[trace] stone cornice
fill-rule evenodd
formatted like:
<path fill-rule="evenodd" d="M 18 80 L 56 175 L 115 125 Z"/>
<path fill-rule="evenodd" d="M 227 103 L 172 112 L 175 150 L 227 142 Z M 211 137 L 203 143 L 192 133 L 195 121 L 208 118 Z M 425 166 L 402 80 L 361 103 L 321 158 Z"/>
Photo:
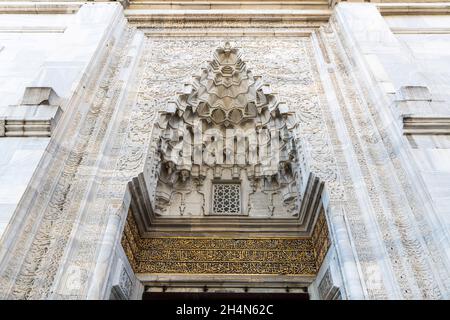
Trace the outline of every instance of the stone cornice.
<path fill-rule="evenodd" d="M 52 127 L 54 127 L 54 119 L 0 119 L 0 137 L 50 137 L 51 135 Z"/>
<path fill-rule="evenodd" d="M 404 27 L 406 28 L 400 27 L 390 27 L 391 31 L 395 34 L 450 34 L 450 28 L 424 28 Z"/>
<path fill-rule="evenodd" d="M 62 33 L 66 30 L 66 26 L 24 26 L 16 27 L 0 26 L 0 33 Z"/>

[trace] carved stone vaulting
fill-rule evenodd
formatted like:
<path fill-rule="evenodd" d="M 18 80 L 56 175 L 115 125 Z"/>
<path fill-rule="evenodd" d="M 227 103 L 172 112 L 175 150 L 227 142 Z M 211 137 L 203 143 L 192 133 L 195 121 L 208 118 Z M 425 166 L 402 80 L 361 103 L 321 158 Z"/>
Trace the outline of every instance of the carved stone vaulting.
<path fill-rule="evenodd" d="M 150 164 L 152 177 L 137 176 L 129 185 L 132 195 L 130 211 L 122 240 L 122 244 L 135 273 L 242 274 L 280 274 L 313 277 L 319 268 L 330 245 L 326 220 L 320 202 L 323 185 L 314 175 L 303 177 L 297 161 L 299 156 L 295 138 L 297 125 L 287 105 L 279 100 L 260 76 L 253 76 L 238 50 L 226 42 L 224 46 L 216 49 L 212 61 L 207 62 L 199 76 L 195 76 L 191 84 L 186 84 L 175 100 L 168 103 L 152 133 L 155 152 Z"/>

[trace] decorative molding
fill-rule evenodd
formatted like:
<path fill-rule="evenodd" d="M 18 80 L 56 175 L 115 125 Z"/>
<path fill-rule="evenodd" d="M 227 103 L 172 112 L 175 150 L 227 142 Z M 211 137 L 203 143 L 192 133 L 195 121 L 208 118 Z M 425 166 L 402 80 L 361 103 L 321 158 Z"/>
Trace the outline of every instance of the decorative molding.
<path fill-rule="evenodd" d="M 130 24 L 139 28 L 145 28 L 154 29 L 163 28 L 165 32 L 172 28 L 180 32 L 184 28 L 186 35 L 189 31 L 193 31 L 198 34 L 200 29 L 203 33 L 209 28 L 222 28 L 229 27 L 229 32 L 233 32 L 237 28 L 253 28 L 266 29 L 265 34 L 273 34 L 276 30 L 268 30 L 268 28 L 314 27 L 316 28 L 328 21 L 332 11 L 327 9 L 319 10 L 246 10 L 242 9 L 236 10 L 148 10 L 126 9 L 125 15 Z M 208 33 L 213 33 L 216 31 L 212 30 Z M 249 33 L 249 29 L 244 32 Z"/>
<path fill-rule="evenodd" d="M 403 134 L 428 134 L 433 135 L 446 134 L 450 134 L 450 117 L 445 114 L 432 114 L 430 111 L 434 101 L 429 88 L 425 86 L 403 86 L 397 91 L 395 104 L 401 119 L 403 128 Z"/>
<path fill-rule="evenodd" d="M 64 26 L 57 27 L 59 26 L 30 26 L 14 27 L 10 27 L 0 26 L 0 33 L 64 33 L 64 31 L 68 28 Z"/>
<path fill-rule="evenodd" d="M 333 280 L 331 272 L 332 271 L 328 268 L 321 279 L 317 288 L 319 293 L 320 299 L 323 300 L 341 300 L 341 296 L 339 291 L 339 287 L 335 286 Z"/>
<path fill-rule="evenodd" d="M 155 273 L 218 274 L 269 274 L 316 275 L 319 255 L 314 250 L 314 240 L 310 238 L 255 238 L 201 237 L 165 237 L 143 238 L 140 235 L 132 214 L 129 213 L 121 242 L 125 252 L 135 273 Z"/>
<path fill-rule="evenodd" d="M 115 297 L 121 299 L 126 300 L 130 300 L 133 288 L 133 282 L 124 265 L 120 260 L 116 271 L 115 278 L 113 281 L 112 290 Z"/>
<path fill-rule="evenodd" d="M 1 1 L 0 4 L 0 14 L 72 14 L 76 13 L 83 4 L 83 2 L 39 2 L 26 1 L 22 2 L 5 2 Z"/>
<path fill-rule="evenodd" d="M 407 2 L 403 3 L 399 2 L 397 3 L 374 3 L 382 15 L 445 15 L 450 13 L 450 3 L 445 2 L 433 3 L 415 3 Z"/>
<path fill-rule="evenodd" d="M 439 248 L 439 239 L 434 237 L 433 227 L 429 219 L 434 209 L 429 207 L 422 188 L 417 182 L 415 169 L 411 162 L 411 155 L 403 145 L 404 141 L 389 120 L 394 120 L 387 106 L 393 100 L 376 89 L 360 52 L 351 50 L 355 45 L 351 29 L 346 29 L 347 25 L 343 15 L 337 14 L 331 19 L 331 31 L 325 30 L 322 34 L 325 38 L 331 62 L 336 64 L 333 76 L 337 78 L 334 84 L 337 92 L 343 97 L 338 100 L 349 138 L 348 145 L 352 146 L 358 166 L 363 174 L 361 181 L 368 189 L 355 191 L 353 184 L 347 184 L 349 202 L 345 209 L 345 216 L 354 245 L 363 282 L 367 291 L 364 295 L 370 299 L 438 299 L 444 296 L 445 272 L 438 275 L 435 270 L 445 270 L 445 261 Z M 367 201 L 372 206 L 366 209 L 353 205 L 356 191 L 361 195 L 367 194 Z M 367 230 L 379 230 L 379 235 L 371 245 Z M 373 10 L 370 16 L 383 23 L 379 13 Z M 344 179 L 350 178 L 347 170 L 343 165 L 341 173 Z M 359 26 L 370 28 L 370 24 L 365 25 L 361 17 Z M 371 44 L 375 52 L 378 42 L 374 40 Z M 369 219 L 363 219 L 365 214 Z M 392 243 L 392 239 L 399 240 Z"/>
<path fill-rule="evenodd" d="M 137 274 L 137 278 L 145 287 L 147 292 L 165 292 L 172 291 L 172 292 L 188 290 L 192 292 L 204 292 L 206 286 L 207 292 L 221 291 L 222 290 L 237 292 L 246 290 L 250 292 L 254 289 L 259 290 L 263 289 L 267 291 L 277 292 L 308 292 L 308 286 L 316 276 L 314 275 L 283 275 L 251 274 L 251 281 L 249 281 L 249 276 L 245 274 L 156 274 L 145 273 Z"/>
<path fill-rule="evenodd" d="M 244 234 L 251 234 L 256 237 L 265 236 L 310 236 L 321 199 L 324 182 L 303 164 L 308 154 L 304 154 L 305 146 L 292 147 L 303 141 L 297 137 L 294 115 L 272 92 L 271 88 L 262 82 L 261 77 L 253 77 L 235 47 L 217 48 L 213 61 L 208 64 L 209 68 L 203 68 L 202 75 L 194 78 L 193 84 L 186 84 L 175 100 L 166 102 L 166 111 L 161 111 L 161 118 L 152 133 L 153 137 L 146 165 L 147 169 L 129 182 L 128 186 L 131 196 L 131 209 L 142 237 L 178 235 L 183 236 L 227 234 L 240 237 Z M 245 170 L 249 165 L 232 168 L 235 175 L 250 180 L 243 197 L 248 193 L 248 199 L 267 182 L 268 191 L 281 189 L 287 200 L 298 199 L 292 209 L 277 204 L 279 213 L 273 214 L 268 204 L 259 215 L 251 215 L 248 203 L 243 206 L 245 216 L 240 217 L 212 216 L 205 213 L 205 199 L 195 198 L 197 209 L 186 215 L 177 211 L 185 208 L 185 195 L 199 190 L 203 196 L 208 188 L 200 190 L 206 182 L 212 181 L 209 173 L 214 174 L 214 179 L 230 179 L 221 176 L 221 165 L 214 165 L 214 173 L 211 173 L 211 165 L 188 161 L 191 157 L 178 158 L 180 144 L 187 144 L 192 139 L 181 139 L 177 138 L 180 133 L 191 134 L 190 128 L 199 127 L 192 122 L 197 118 L 206 119 L 205 124 L 217 126 L 245 125 L 251 129 L 255 122 L 262 114 L 267 114 L 260 123 L 264 125 L 272 123 L 274 118 L 278 119 L 277 130 L 284 133 L 280 146 L 280 163 L 269 168 L 269 172 L 264 171 L 265 167 L 249 170 L 246 177 L 240 174 L 240 170 Z M 218 120 L 213 118 L 214 113 L 226 109 L 228 115 L 238 110 L 247 120 L 222 118 Z M 231 85 L 223 86 L 220 82 L 231 79 L 217 72 L 229 69 L 235 73 Z M 223 94 L 227 96 L 226 105 L 221 106 Z M 300 100 L 292 100 L 292 105 L 296 108 Z M 241 100 L 234 100 L 238 94 Z M 321 156 L 325 155 L 321 148 Z M 175 191 L 178 198 L 174 198 Z M 224 58 L 229 54 L 228 60 Z"/>
<path fill-rule="evenodd" d="M 6 119 L 0 120 L 0 137 L 4 136 L 5 137 L 50 137 L 55 122 L 54 119 L 14 119 L 10 119 Z"/>
<path fill-rule="evenodd" d="M 395 34 L 450 34 L 450 28 L 424 28 L 404 27 L 391 27 L 390 30 Z"/>
<path fill-rule="evenodd" d="M 163 9 L 178 10 L 218 10 L 220 9 L 235 10 L 255 9 L 260 10 L 287 9 L 291 10 L 306 9 L 328 9 L 328 5 L 326 0 L 292 1 L 251 1 L 229 0 L 191 1 L 189 0 L 167 1 L 130 0 L 129 9 L 148 9 L 159 10 Z"/>

